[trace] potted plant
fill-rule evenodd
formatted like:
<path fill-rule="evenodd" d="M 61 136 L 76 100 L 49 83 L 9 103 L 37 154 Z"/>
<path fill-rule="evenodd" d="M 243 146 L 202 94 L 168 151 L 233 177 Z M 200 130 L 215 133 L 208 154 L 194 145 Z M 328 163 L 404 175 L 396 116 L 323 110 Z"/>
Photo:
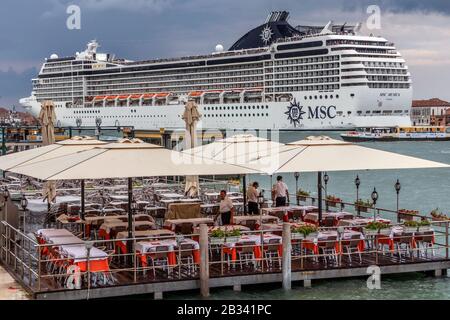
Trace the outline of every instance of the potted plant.
<path fill-rule="evenodd" d="M 326 202 L 328 206 L 335 207 L 337 206 L 337 204 L 342 202 L 343 201 L 339 198 L 333 195 L 328 195 L 326 198 Z"/>
<path fill-rule="evenodd" d="M 225 241 L 225 233 L 224 231 L 220 229 L 215 229 L 217 230 L 213 230 L 210 234 L 210 244 L 213 245 L 223 244 Z"/>
<path fill-rule="evenodd" d="M 210 234 L 210 242 L 212 245 L 216 245 L 233 242 L 237 242 L 238 241 L 241 234 L 239 229 L 230 230 L 230 231 L 219 229 L 215 229 L 217 230 L 213 230 Z"/>
<path fill-rule="evenodd" d="M 404 209 L 400 209 L 398 212 L 398 216 L 400 219 L 407 220 L 412 220 L 414 219 L 414 215 L 418 215 L 419 213 L 419 211 L 415 210 Z"/>
<path fill-rule="evenodd" d="M 428 219 L 422 219 L 419 223 L 418 230 L 419 232 L 430 231 L 431 229 L 431 224 Z"/>
<path fill-rule="evenodd" d="M 436 221 L 440 221 L 449 220 L 448 216 L 444 214 L 441 211 L 440 212 L 438 207 L 430 212 L 430 214 L 432 218 L 432 220 Z"/>
<path fill-rule="evenodd" d="M 418 221 L 410 220 L 409 221 L 405 221 L 404 224 L 403 231 L 406 232 L 415 232 L 417 231 L 419 226 L 419 222 Z"/>
<path fill-rule="evenodd" d="M 297 197 L 299 201 L 306 201 L 308 196 L 310 196 L 310 192 L 300 189 L 297 192 Z"/>
<path fill-rule="evenodd" d="M 373 203 L 369 200 L 365 200 L 359 199 L 358 200 L 354 202 L 355 208 L 355 209 L 360 211 L 361 212 L 368 212 L 368 209 L 373 207 Z"/>
<path fill-rule="evenodd" d="M 308 236 L 313 236 L 317 235 L 318 230 L 316 226 L 312 225 L 304 225 L 292 229 L 292 236 L 291 234 L 292 239 L 303 239 L 307 237 Z"/>
<path fill-rule="evenodd" d="M 227 231 L 225 232 L 226 236 L 226 238 L 225 242 L 230 242 L 228 243 L 236 242 L 238 241 L 241 235 L 241 231 L 238 229 L 232 229 L 234 230 Z"/>
<path fill-rule="evenodd" d="M 370 221 L 363 229 L 365 235 L 389 235 L 390 233 L 390 225 L 388 224 L 377 221 Z"/>

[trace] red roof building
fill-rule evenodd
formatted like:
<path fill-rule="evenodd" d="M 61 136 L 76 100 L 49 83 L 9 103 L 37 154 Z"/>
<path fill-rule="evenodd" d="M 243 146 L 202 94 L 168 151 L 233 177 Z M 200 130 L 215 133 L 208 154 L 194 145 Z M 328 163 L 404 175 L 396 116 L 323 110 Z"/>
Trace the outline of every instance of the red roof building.
<path fill-rule="evenodd" d="M 450 102 L 449 102 L 436 98 L 425 100 L 413 100 L 412 107 L 411 118 L 413 125 L 442 125 L 440 124 L 436 124 L 437 122 L 441 123 L 441 121 L 437 121 L 437 117 L 445 117 L 446 113 L 450 110 Z"/>

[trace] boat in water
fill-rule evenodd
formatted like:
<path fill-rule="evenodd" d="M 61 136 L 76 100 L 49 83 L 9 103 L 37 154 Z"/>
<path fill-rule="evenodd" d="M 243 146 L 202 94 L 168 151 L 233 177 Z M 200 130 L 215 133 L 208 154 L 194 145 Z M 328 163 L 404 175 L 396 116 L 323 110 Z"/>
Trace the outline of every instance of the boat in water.
<path fill-rule="evenodd" d="M 183 129 L 185 124 L 182 118 L 185 101 L 190 99 L 196 102 L 202 115 L 199 125 L 202 129 L 261 130 L 348 130 L 363 126 L 380 126 L 411 125 L 410 114 L 412 99 L 412 87 L 410 73 L 405 61 L 392 43 L 382 37 L 360 34 L 360 25 L 334 25 L 331 21 L 325 26 L 293 26 L 288 23 L 288 12 L 271 12 L 264 23 L 246 33 L 226 51 L 219 43 L 213 53 L 175 58 L 134 61 L 116 57 L 112 54 L 97 52 L 99 45 L 96 41 L 89 42 L 86 50 L 71 56 L 60 57 L 55 53 L 46 59 L 37 77 L 32 80 L 32 95 L 19 101 L 31 114 L 38 116 L 42 101 L 51 100 L 55 103 L 55 111 L 60 125 L 73 127 L 94 126 L 99 123 L 104 126 L 131 126 L 138 130 Z"/>
<path fill-rule="evenodd" d="M 353 142 L 376 141 L 450 141 L 450 127 L 440 126 L 415 126 L 401 127 L 397 126 L 395 127 L 362 127 L 358 128 L 354 131 L 351 131 L 341 134 L 342 140 Z"/>

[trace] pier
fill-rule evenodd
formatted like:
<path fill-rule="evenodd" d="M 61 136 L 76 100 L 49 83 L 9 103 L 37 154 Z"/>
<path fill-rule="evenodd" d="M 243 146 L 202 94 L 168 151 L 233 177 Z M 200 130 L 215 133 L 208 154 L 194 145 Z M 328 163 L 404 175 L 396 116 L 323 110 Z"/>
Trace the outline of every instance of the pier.
<path fill-rule="evenodd" d="M 268 242 L 243 244 L 234 258 L 226 248 L 226 238 L 217 243 L 207 225 L 201 224 L 190 234 L 144 236 L 137 238 L 88 240 L 92 248 L 104 248 L 108 253 L 109 269 L 100 271 L 86 270 L 68 274 L 63 266 L 71 265 L 68 257 L 56 256 L 55 245 L 40 242 L 3 221 L 0 257 L 4 267 L 33 299 L 92 299 L 144 294 L 153 294 L 155 299 L 163 298 L 164 293 L 187 290 L 198 290 L 207 297 L 211 288 L 230 287 L 238 291 L 245 290 L 246 285 L 277 283 L 288 291 L 293 285 L 314 286 L 314 281 L 356 277 L 368 278 L 371 274 L 369 267 L 379 266 L 380 276 L 414 272 L 429 272 L 436 276 L 445 275 L 450 265 L 448 236 L 449 221 L 431 221 L 434 234 L 433 243 L 423 246 L 421 235 L 400 234 L 393 239 L 393 247 L 378 245 L 382 238 L 377 235 L 365 234 L 363 250 L 349 254 L 344 250 L 317 252 L 308 250 L 309 237 L 301 237 L 291 231 L 292 224 L 302 224 L 297 222 L 265 224 L 263 230 L 250 230 L 243 227 L 241 233 L 250 239 L 272 237 L 283 240 L 275 244 L 277 253 L 273 254 L 274 249 Z M 190 259 L 181 259 L 186 249 L 187 257 L 191 257 L 192 248 L 164 249 L 159 254 L 165 256 L 173 254 L 173 262 L 157 265 L 149 264 L 135 245 L 139 242 L 156 242 L 173 241 L 181 243 L 187 239 L 199 244 L 200 260 Z M 341 234 L 364 228 L 358 225 L 349 227 L 320 227 L 319 232 L 337 232 Z M 320 241 L 319 247 L 344 248 L 349 242 L 340 237 L 330 240 L 332 245 L 327 247 L 327 240 Z M 133 252 L 124 252 L 124 244 L 132 241 Z M 404 226 L 404 213 L 399 224 L 393 223 L 394 228 Z M 356 219 L 357 209 L 349 210 L 351 205 L 346 203 L 346 210 L 352 211 Z M 201 227 L 206 228 L 207 234 L 202 236 Z M 411 243 L 415 245 L 403 247 L 400 243 Z M 260 246 L 256 255 L 255 246 Z M 299 208 L 291 210 L 294 214 Z M 376 208 L 378 213 L 384 209 Z M 303 205 L 305 209 L 311 207 Z M 383 214 L 393 213 L 388 211 Z"/>

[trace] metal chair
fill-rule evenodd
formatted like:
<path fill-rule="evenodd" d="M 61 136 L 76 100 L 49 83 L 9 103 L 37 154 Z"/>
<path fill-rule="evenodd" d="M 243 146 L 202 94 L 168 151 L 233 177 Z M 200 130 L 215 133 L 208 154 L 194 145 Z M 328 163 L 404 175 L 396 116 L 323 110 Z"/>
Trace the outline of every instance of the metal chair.
<path fill-rule="evenodd" d="M 361 240 L 361 238 L 359 234 L 354 234 L 349 238 L 351 239 L 347 240 L 341 241 L 342 248 L 346 250 L 349 258 L 350 264 L 352 263 L 352 259 L 351 257 L 352 253 L 358 253 L 360 262 L 361 265 L 362 261 L 362 258 L 361 253 L 359 249 L 359 244 Z"/>
<path fill-rule="evenodd" d="M 256 244 L 254 241 L 244 241 L 246 242 L 237 243 L 236 246 L 236 250 L 238 254 L 238 258 L 240 267 L 242 269 L 244 262 L 247 267 L 250 263 L 254 266 L 255 266 L 255 255 L 253 250 Z"/>
<path fill-rule="evenodd" d="M 434 243 L 434 231 L 423 231 L 425 232 L 416 233 L 415 236 L 415 240 L 417 245 L 419 249 L 422 248 L 421 250 L 418 250 L 418 255 L 419 257 L 422 253 L 427 259 L 428 255 L 428 249 L 432 248 L 431 249 L 431 254 L 432 258 L 435 254 Z"/>
<path fill-rule="evenodd" d="M 195 248 L 193 244 L 191 243 L 181 243 L 179 249 L 179 253 L 177 256 L 178 260 L 178 264 L 181 266 L 185 265 L 187 266 L 188 274 L 190 275 L 195 273 L 196 269 L 196 265 L 194 262 L 194 258 L 193 251 Z"/>
<path fill-rule="evenodd" d="M 268 245 L 264 246 L 264 257 L 266 264 L 267 268 L 272 268 L 274 264 L 274 260 L 278 261 L 278 266 L 281 266 L 281 258 L 279 254 L 279 246 L 281 242 L 280 239 L 269 239 Z"/>
<path fill-rule="evenodd" d="M 337 236 L 328 236 L 328 237 L 322 240 L 318 241 L 319 254 L 322 250 L 323 255 L 324 253 L 324 258 L 325 262 L 328 262 L 328 255 L 332 255 L 331 256 L 336 263 L 337 263 L 337 255 L 336 246 Z"/>
<path fill-rule="evenodd" d="M 168 272 L 168 274 L 170 274 L 170 270 L 168 256 L 169 247 L 167 246 L 158 246 L 153 254 L 149 255 L 152 264 L 153 274 L 154 278 L 156 278 L 156 268 L 159 264 L 161 266 L 163 270 L 167 268 Z"/>
<path fill-rule="evenodd" d="M 322 221 L 324 227 L 334 227 L 335 223 L 335 221 L 334 217 L 330 216 L 326 216 Z"/>
<path fill-rule="evenodd" d="M 193 230 L 193 223 L 180 223 L 182 224 L 177 224 L 175 228 L 175 232 L 180 234 L 187 235 L 192 234 Z"/>
<path fill-rule="evenodd" d="M 394 245 L 396 246 L 398 255 L 401 260 L 402 256 L 402 252 L 403 250 L 405 251 L 405 255 L 411 256 L 412 246 L 412 242 L 414 241 L 413 236 L 414 238 L 414 233 L 410 232 L 404 232 L 399 235 L 394 237 Z M 404 245 L 405 249 L 402 249 Z"/>

